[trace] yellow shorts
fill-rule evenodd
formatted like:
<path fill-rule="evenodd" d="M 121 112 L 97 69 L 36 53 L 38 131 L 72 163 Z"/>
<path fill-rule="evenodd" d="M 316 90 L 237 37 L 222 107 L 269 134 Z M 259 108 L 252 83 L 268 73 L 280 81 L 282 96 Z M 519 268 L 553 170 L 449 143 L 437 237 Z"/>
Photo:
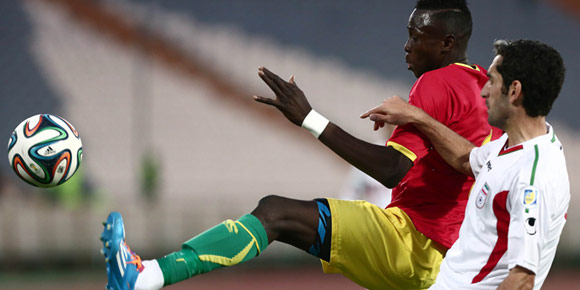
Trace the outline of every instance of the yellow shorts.
<path fill-rule="evenodd" d="M 340 273 L 362 286 L 371 289 L 425 289 L 434 283 L 439 270 L 440 264 L 446 252 L 445 248 L 434 242 L 416 230 L 409 217 L 399 207 L 384 209 L 365 201 L 342 201 L 344 200 L 328 199 L 332 217 L 332 235 L 330 257 L 330 263 L 322 261 L 324 273 Z"/>

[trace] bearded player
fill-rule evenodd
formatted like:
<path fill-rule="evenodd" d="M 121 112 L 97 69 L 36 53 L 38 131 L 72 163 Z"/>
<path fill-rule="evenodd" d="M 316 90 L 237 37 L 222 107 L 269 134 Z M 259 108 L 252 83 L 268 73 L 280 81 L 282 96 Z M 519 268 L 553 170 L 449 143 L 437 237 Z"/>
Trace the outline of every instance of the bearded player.
<path fill-rule="evenodd" d="M 546 118 L 564 82 L 565 70 L 562 58 L 554 48 L 536 41 L 520 40 L 512 42 L 500 41 L 495 42 L 496 55 L 489 69 L 489 80 L 481 93 L 489 108 L 489 123 L 506 131 L 501 138 L 478 148 L 430 117 L 418 108 L 408 104 L 398 98 L 391 98 L 361 117 L 369 117 L 380 126 L 384 121 L 399 124 L 411 123 L 428 137 L 446 161 L 459 171 L 476 177 L 457 242 L 450 249 L 442 264 L 440 273 L 435 284 L 429 289 L 541 289 L 554 259 L 558 242 L 564 226 L 570 199 L 570 188 L 563 148 L 552 126 L 546 122 Z"/>

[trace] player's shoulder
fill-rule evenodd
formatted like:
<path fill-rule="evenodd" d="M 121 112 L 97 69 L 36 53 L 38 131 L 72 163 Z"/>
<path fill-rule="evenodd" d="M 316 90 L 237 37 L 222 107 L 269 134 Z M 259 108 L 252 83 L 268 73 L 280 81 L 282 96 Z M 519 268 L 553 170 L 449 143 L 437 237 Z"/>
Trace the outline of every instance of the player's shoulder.
<path fill-rule="evenodd" d="M 445 94 L 449 87 L 449 83 L 448 78 L 451 76 L 447 73 L 445 73 L 446 67 L 429 71 L 422 74 L 417 80 L 414 84 L 411 90 L 411 95 L 418 95 L 429 94 L 431 98 L 440 95 Z"/>
<path fill-rule="evenodd" d="M 411 90 L 409 100 L 414 104 L 424 109 L 424 106 L 435 106 L 439 105 L 446 106 L 451 102 L 456 101 L 462 102 L 475 99 L 480 100 L 479 91 L 483 85 L 487 80 L 486 72 L 480 66 L 460 64 L 456 63 L 437 69 L 426 72 L 418 78 Z M 467 93 L 472 94 L 470 98 L 464 98 Z M 471 89 L 477 87 L 477 94 Z M 423 102 L 427 103 L 420 105 Z"/>
<path fill-rule="evenodd" d="M 452 64 L 447 66 L 443 68 L 449 72 L 465 72 L 477 74 L 481 74 L 486 75 L 488 71 L 484 68 L 477 64 L 452 63 L 454 64 Z"/>
<path fill-rule="evenodd" d="M 503 134 L 496 137 L 491 136 L 491 140 L 484 140 L 483 144 L 473 149 L 470 154 L 470 158 L 476 157 L 481 159 L 486 159 L 494 152 L 501 152 L 502 147 L 506 144 L 507 138 L 507 134 Z"/>
<path fill-rule="evenodd" d="M 546 134 L 537 137 L 524 143 L 524 147 L 526 151 L 526 155 L 528 162 L 532 160 L 535 162 L 544 161 L 547 163 L 553 163 L 557 162 L 564 161 L 563 147 L 560 141 L 556 135 L 552 125 L 546 124 L 548 131 Z"/>
<path fill-rule="evenodd" d="M 537 183 L 551 183 L 557 180 L 561 183 L 561 178 L 567 179 L 567 172 L 565 158 L 563 153 L 561 144 L 555 140 L 543 137 L 540 142 L 528 143 L 523 146 L 523 153 L 519 159 L 513 164 L 515 168 L 519 168 L 519 175 L 523 182 L 529 180 L 530 184 Z"/>
<path fill-rule="evenodd" d="M 488 140 L 484 140 L 483 144 L 479 147 L 492 148 L 494 148 L 496 151 L 502 149 L 500 148 L 504 147 L 507 141 L 508 137 L 504 132 L 494 127 L 492 127 L 490 134 L 491 134 L 490 138 Z"/>
<path fill-rule="evenodd" d="M 478 78 L 487 78 L 487 71 L 482 67 L 476 64 L 471 64 L 471 65 L 460 63 L 454 63 L 447 66 L 426 72 L 418 79 L 417 84 L 420 85 L 443 86 L 453 80 L 458 79 L 476 76 Z"/>
<path fill-rule="evenodd" d="M 416 83 L 418 85 L 426 85 L 424 84 L 434 85 L 441 84 L 441 82 L 445 80 L 445 76 L 447 69 L 447 67 L 442 67 L 444 68 L 441 68 L 425 72 L 419 77 Z"/>

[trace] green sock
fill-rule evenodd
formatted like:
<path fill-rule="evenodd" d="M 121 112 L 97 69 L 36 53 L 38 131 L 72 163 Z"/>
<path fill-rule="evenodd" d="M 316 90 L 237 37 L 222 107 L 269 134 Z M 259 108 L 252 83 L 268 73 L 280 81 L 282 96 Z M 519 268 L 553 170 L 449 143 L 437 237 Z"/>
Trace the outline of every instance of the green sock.
<path fill-rule="evenodd" d="M 248 260 L 260 254 L 268 246 L 268 239 L 266 231 L 259 220 L 251 214 L 248 214 L 243 216 L 236 221 L 228 220 L 206 231 L 184 243 L 181 251 L 175 252 L 157 260 L 160 267 L 163 273 L 165 286 L 187 279 L 193 276 L 211 271 L 224 266 L 231 266 Z"/>

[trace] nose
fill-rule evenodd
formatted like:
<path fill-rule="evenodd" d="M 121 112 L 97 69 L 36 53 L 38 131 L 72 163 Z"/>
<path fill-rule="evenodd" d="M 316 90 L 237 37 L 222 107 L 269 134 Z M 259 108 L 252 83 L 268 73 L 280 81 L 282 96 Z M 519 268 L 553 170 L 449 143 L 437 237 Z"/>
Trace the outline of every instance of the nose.
<path fill-rule="evenodd" d="M 485 88 L 483 88 L 480 95 L 484 98 L 487 99 L 489 96 L 488 92 L 486 92 Z"/>
<path fill-rule="evenodd" d="M 404 45 L 404 51 L 408 53 L 410 53 L 411 48 L 410 47 L 410 42 L 408 38 Z"/>
<path fill-rule="evenodd" d="M 489 80 L 483 87 L 480 93 L 481 97 L 485 98 L 485 99 L 489 98 Z"/>

